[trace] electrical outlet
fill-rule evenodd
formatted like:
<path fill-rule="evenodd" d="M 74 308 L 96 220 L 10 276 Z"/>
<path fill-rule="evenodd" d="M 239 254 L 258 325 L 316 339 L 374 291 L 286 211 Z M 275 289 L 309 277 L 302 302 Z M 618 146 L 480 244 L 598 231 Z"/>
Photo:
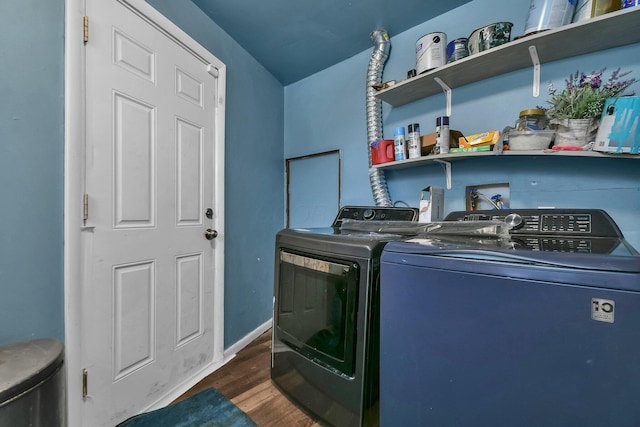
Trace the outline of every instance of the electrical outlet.
<path fill-rule="evenodd" d="M 507 209 L 510 205 L 510 196 L 509 183 L 493 183 L 491 184 L 472 185 L 465 188 L 465 196 L 466 210 L 470 211 L 481 210 Z"/>

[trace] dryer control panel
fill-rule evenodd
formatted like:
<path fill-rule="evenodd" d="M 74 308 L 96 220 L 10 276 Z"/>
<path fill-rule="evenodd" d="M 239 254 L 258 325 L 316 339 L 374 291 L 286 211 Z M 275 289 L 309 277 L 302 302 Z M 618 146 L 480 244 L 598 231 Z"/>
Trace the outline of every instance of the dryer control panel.
<path fill-rule="evenodd" d="M 340 227 L 343 219 L 370 221 L 405 221 L 414 222 L 418 220 L 418 209 L 407 207 L 389 207 L 367 206 L 344 206 L 339 212 L 331 227 Z"/>

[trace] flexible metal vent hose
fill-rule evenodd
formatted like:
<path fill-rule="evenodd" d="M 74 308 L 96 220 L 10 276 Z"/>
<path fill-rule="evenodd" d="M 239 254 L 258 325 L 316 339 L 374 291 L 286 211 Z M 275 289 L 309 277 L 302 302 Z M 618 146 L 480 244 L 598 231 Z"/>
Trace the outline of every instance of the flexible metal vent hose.
<path fill-rule="evenodd" d="M 370 147 L 373 142 L 383 138 L 382 129 L 382 108 L 381 101 L 375 98 L 375 89 L 371 86 L 381 83 L 383 68 L 388 56 L 390 48 L 389 36 L 385 30 L 377 30 L 371 33 L 371 38 L 375 44 L 369 64 L 367 76 L 366 106 L 367 112 L 367 139 L 368 145 L 367 150 L 369 157 L 369 176 L 375 204 L 378 206 L 388 207 L 392 205 L 386 181 L 383 170 L 372 167 L 372 159 Z"/>

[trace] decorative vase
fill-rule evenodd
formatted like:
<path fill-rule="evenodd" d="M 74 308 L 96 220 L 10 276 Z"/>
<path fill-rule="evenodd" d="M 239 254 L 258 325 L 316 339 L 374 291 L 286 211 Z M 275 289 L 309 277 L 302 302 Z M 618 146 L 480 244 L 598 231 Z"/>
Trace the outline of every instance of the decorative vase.
<path fill-rule="evenodd" d="M 591 118 L 587 119 L 553 119 L 549 122 L 556 127 L 556 135 L 554 145 L 559 146 L 581 147 L 583 149 L 595 141 L 599 122 L 598 118 Z"/>

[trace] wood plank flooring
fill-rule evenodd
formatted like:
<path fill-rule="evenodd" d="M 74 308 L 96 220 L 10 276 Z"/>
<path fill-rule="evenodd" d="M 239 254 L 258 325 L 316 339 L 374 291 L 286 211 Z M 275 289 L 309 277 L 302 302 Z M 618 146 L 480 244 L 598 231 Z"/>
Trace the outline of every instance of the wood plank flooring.
<path fill-rule="evenodd" d="M 321 425 L 312 419 L 293 404 L 273 385 L 270 378 L 271 348 L 271 329 L 263 334 L 242 350 L 233 359 L 201 381 L 182 395 L 176 401 L 182 400 L 207 388 L 213 387 L 234 403 L 261 427 L 282 426 L 317 427 Z"/>

